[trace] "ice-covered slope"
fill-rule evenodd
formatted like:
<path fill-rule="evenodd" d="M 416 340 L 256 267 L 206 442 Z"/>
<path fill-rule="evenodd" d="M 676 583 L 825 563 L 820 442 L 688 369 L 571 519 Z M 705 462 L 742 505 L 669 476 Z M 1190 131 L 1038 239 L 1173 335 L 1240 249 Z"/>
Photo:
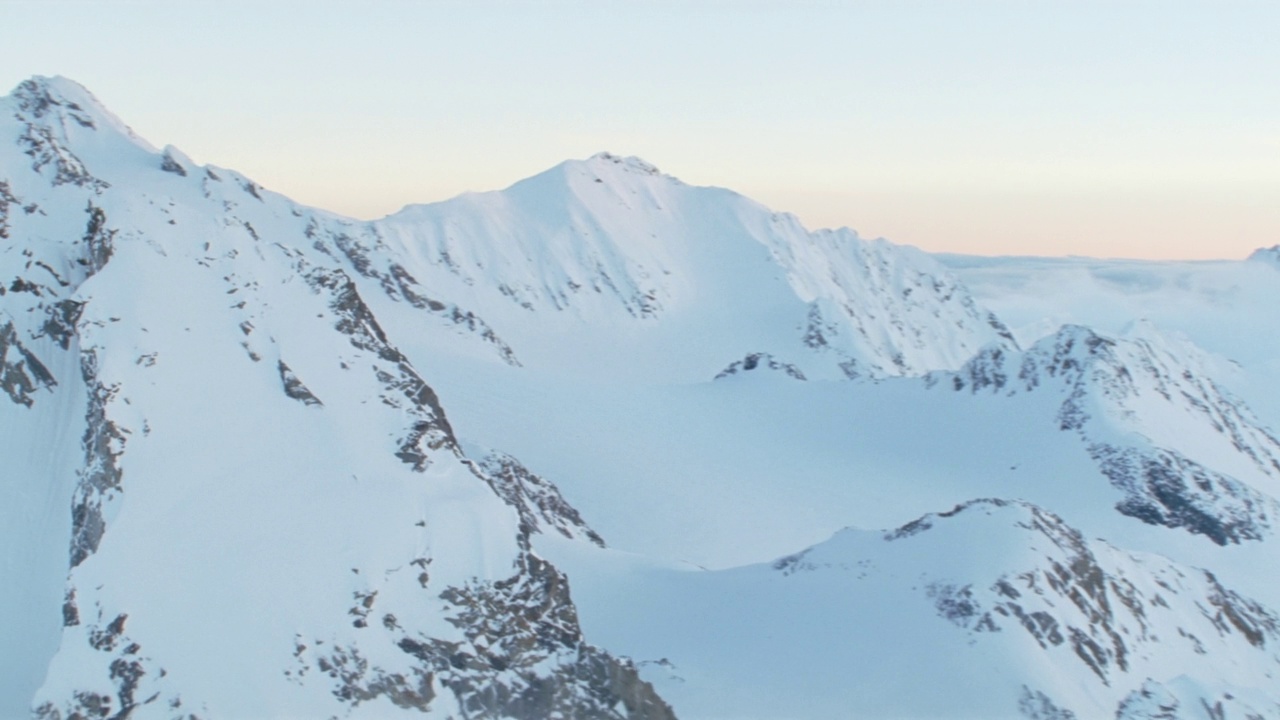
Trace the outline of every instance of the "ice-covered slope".
<path fill-rule="evenodd" d="M 432 388 L 379 323 L 347 269 L 309 234 L 341 235 L 345 222 L 299 207 L 229 171 L 200 167 L 172 149 L 160 153 L 136 138 L 80 87 L 62 79 L 34 79 L 0 102 L 0 166 L 3 170 L 3 387 L 7 473 L 3 608 L 6 669 L 2 714 L 21 714 L 30 702 L 39 717 L 386 716 L 397 711 L 441 715 L 670 717 L 669 709 L 629 666 L 583 639 L 564 575 L 529 550 L 530 515 L 578 528 L 573 509 L 528 500 L 559 497 L 550 486 L 521 490 L 529 478 L 466 458 Z M 437 308 L 424 308 L 425 327 L 437 326 Z"/>

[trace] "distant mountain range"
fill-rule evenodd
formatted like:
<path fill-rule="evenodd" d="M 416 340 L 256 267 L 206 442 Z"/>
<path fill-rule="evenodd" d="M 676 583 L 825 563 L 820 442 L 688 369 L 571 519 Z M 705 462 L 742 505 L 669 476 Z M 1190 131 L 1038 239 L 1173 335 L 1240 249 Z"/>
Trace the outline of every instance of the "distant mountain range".
<path fill-rule="evenodd" d="M 1195 263 L 937 256 L 844 230 L 816 231 L 726 189 L 689 186 L 638 159 L 604 154 L 560 165 L 499 192 L 467 194 L 366 223 L 298 204 L 239 174 L 145 142 L 72 80 L 33 77 L 0 101 L 0 569 L 0 717 L 75 718 L 427 717 L 454 718 L 1280 718 L 1280 544 L 1280 332 L 1280 268 L 1275 247 L 1245 260 Z"/>

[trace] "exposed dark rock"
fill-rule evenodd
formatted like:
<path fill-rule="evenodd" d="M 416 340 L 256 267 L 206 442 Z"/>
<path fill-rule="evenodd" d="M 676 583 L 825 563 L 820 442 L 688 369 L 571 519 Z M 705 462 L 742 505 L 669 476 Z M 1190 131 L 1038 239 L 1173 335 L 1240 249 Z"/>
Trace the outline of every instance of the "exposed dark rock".
<path fill-rule="evenodd" d="M 742 360 L 732 363 L 714 377 L 718 380 L 743 372 L 764 368 L 785 373 L 789 377 L 803 381 L 807 379 L 803 373 L 794 365 L 776 360 L 770 353 L 750 353 Z"/>
<path fill-rule="evenodd" d="M 0 324 L 0 387 L 14 403 L 30 407 L 34 404 L 34 394 L 39 387 L 49 389 L 57 384 L 51 373 L 38 359 L 23 346 L 12 323 Z"/>
<path fill-rule="evenodd" d="M 1212 620 L 1219 633 L 1225 635 L 1234 631 L 1240 633 L 1250 645 L 1261 648 L 1265 646 L 1269 637 L 1273 642 L 1280 638 L 1280 617 L 1255 601 L 1246 598 L 1233 591 L 1224 588 L 1212 573 L 1205 571 L 1205 576 L 1210 588 L 1207 600 L 1212 609 L 1202 607 L 1201 611 Z"/>
<path fill-rule="evenodd" d="M 125 440 L 124 433 L 106 416 L 106 406 L 116 389 L 103 386 L 98 379 L 98 363 L 94 351 L 83 351 L 81 358 L 82 372 L 89 395 L 85 432 L 82 443 L 86 458 L 73 496 L 72 515 L 72 537 L 70 551 L 70 565 L 75 568 L 97 549 L 105 530 L 103 504 L 122 492 L 122 473 L 116 460 L 123 451 Z"/>
<path fill-rule="evenodd" d="M 289 397 L 310 406 L 324 406 L 322 402 L 312 393 L 282 359 L 278 363 L 278 371 L 282 381 L 285 394 Z"/>
<path fill-rule="evenodd" d="M 1075 720 L 1076 716 L 1072 711 L 1058 706 L 1045 694 L 1039 691 L 1033 691 L 1024 685 L 1022 694 L 1019 700 L 1018 706 L 1020 714 L 1029 720 Z"/>
<path fill-rule="evenodd" d="M 1120 512 L 1149 524 L 1182 529 L 1205 537 L 1220 545 L 1264 538 L 1271 531 L 1273 519 L 1280 511 L 1275 501 L 1237 480 L 1209 469 L 1173 451 L 1124 448 L 1103 444 L 1090 446 L 1090 453 L 1112 484 L 1126 493 L 1126 498 L 1115 506 Z"/>
<path fill-rule="evenodd" d="M 1007 343 L 1013 349 L 1018 349 L 1018 345 L 1012 333 L 1009 329 L 994 313 L 988 312 L 986 317 L 986 321 L 989 327 L 996 331 L 998 336 Z"/>
<path fill-rule="evenodd" d="M 76 602 L 76 593 L 74 588 L 69 588 L 66 593 L 62 610 L 64 627 L 68 627 L 75 626 L 80 624 L 79 611 Z"/>
<path fill-rule="evenodd" d="M 4 181 L 0 181 L 0 239 L 9 239 L 10 235 L 10 226 L 9 221 L 11 205 L 16 205 L 21 203 L 18 197 L 14 195 L 8 182 Z"/>
<path fill-rule="evenodd" d="M 565 537 L 572 538 L 582 536 L 601 547 L 605 546 L 603 539 L 585 523 L 578 511 L 564 499 L 557 487 L 551 482 L 531 472 L 512 456 L 494 451 L 476 463 L 481 476 L 506 503 L 516 509 L 521 519 L 521 533 L 526 536 L 552 528 Z"/>
<path fill-rule="evenodd" d="M 36 283 L 28 281 L 27 279 L 19 277 L 14 279 L 7 290 L 14 293 L 29 293 L 39 297 L 42 295 L 42 286 Z"/>
<path fill-rule="evenodd" d="M 956 373 L 935 373 L 928 378 L 931 385 L 949 378 L 954 390 L 1030 392 L 1053 381 L 1066 395 L 1056 417 L 1059 428 L 1078 433 L 1104 476 L 1127 495 L 1116 510 L 1149 524 L 1181 529 L 1203 536 L 1220 545 L 1264 538 L 1272 532 L 1273 519 L 1280 511 L 1280 503 L 1234 478 L 1207 468 L 1176 451 L 1140 441 L 1129 447 L 1096 442 L 1092 414 L 1099 408 L 1122 423 L 1135 416 L 1131 401 L 1146 393 L 1200 419 L 1205 426 L 1227 437 L 1233 447 L 1265 474 L 1280 481 L 1280 443 L 1240 401 L 1212 381 L 1199 376 L 1174 357 L 1144 340 L 1114 341 L 1083 327 L 1065 326 L 1051 339 L 1042 341 L 1018 359 L 999 347 L 988 347 Z"/>
<path fill-rule="evenodd" d="M 260 186 L 255 183 L 256 182 L 246 180 L 240 184 L 243 190 L 261 202 L 264 201 L 260 194 Z"/>
<path fill-rule="evenodd" d="M 464 633 L 464 641 L 448 641 L 408 633 L 397 624 L 384 624 L 396 647 L 416 662 L 409 672 L 388 672 L 370 663 L 355 647 L 337 648 L 316 655 L 315 666 L 334 681 L 334 696 L 354 705 L 382 696 L 401 707 L 428 710 L 440 695 L 448 694 L 461 709 L 462 717 L 540 720 L 547 717 L 665 720 L 675 717 L 670 707 L 658 697 L 650 684 L 640 679 L 634 665 L 583 642 L 566 578 L 548 563 L 527 552 L 521 554 L 514 576 L 497 582 L 475 582 L 463 587 L 446 589 L 440 596 L 454 608 L 446 619 Z"/>
<path fill-rule="evenodd" d="M 355 285 L 343 270 L 313 269 L 306 277 L 315 291 L 331 295 L 329 306 L 337 317 L 335 329 L 347 336 L 353 347 L 373 354 L 380 362 L 375 364 L 374 372 L 379 382 L 387 392 L 380 399 L 397 408 L 407 399 L 412 423 L 398 444 L 395 455 L 418 471 L 424 471 L 429 464 L 429 455 L 435 451 L 446 450 L 460 456 L 456 438 L 433 389 L 421 378 L 405 356 L 391 344 L 372 312 L 364 302 Z"/>
<path fill-rule="evenodd" d="M 83 239 L 85 246 L 85 259 L 90 275 L 100 271 L 110 259 L 114 251 L 114 241 L 117 231 L 106 227 L 106 216 L 103 210 L 90 203 L 85 211 L 90 215 Z"/>
<path fill-rule="evenodd" d="M 830 339 L 839 334 L 839 325 L 825 319 L 817 303 L 811 303 L 807 315 L 803 339 L 804 344 L 813 349 L 822 349 L 829 348 L 831 344 Z"/>
<path fill-rule="evenodd" d="M 20 107 L 42 108 L 39 112 L 33 111 L 31 117 L 25 119 L 26 123 L 19 141 L 27 155 L 32 158 L 32 169 L 41 173 L 52 172 L 51 183 L 57 185 L 70 184 L 90 189 L 99 194 L 111 185 L 107 182 L 93 176 L 80 159 L 66 145 L 65 140 L 48 125 L 39 121 L 50 104 L 60 104 L 45 94 L 46 99 L 52 102 L 34 101 L 31 105 L 21 104 Z"/>
<path fill-rule="evenodd" d="M 942 583 L 931 583 L 927 589 L 927 593 L 934 602 L 935 608 L 940 616 L 962 627 L 969 627 L 972 619 L 980 614 L 981 610 L 975 599 L 971 585 L 959 586 Z M 995 629 L 994 625 L 987 623 L 987 629 Z"/>
<path fill-rule="evenodd" d="M 55 94 L 45 82 L 34 78 L 21 82 L 11 95 L 17 102 L 20 110 L 34 119 L 42 119 L 55 114 L 63 114 L 84 128 L 95 129 L 96 125 L 92 116 L 79 105 Z"/>
<path fill-rule="evenodd" d="M 1115 713 L 1116 720 L 1182 720 L 1186 718 L 1207 718 L 1211 720 L 1223 720 L 1239 718 L 1245 720 L 1263 720 L 1280 716 L 1280 704 L 1273 701 L 1262 700 L 1265 704 L 1258 706 L 1251 704 L 1261 699 L 1255 694 L 1247 699 L 1233 689 L 1197 690 L 1175 685 L 1169 686 L 1148 678 L 1139 688 L 1129 693 L 1119 704 Z"/>
<path fill-rule="evenodd" d="M 384 271 L 375 266 L 368 248 L 361 242 L 360 238 L 349 233 L 328 231 L 323 234 L 342 254 L 350 263 L 352 268 L 361 276 L 376 280 L 387 295 L 394 300 L 407 302 L 416 308 L 425 310 L 455 325 L 479 336 L 483 340 L 493 346 L 503 361 L 512 366 L 521 366 L 514 352 L 483 319 L 468 310 L 464 310 L 455 304 L 438 301 L 427 296 L 416 279 L 399 263 L 389 263 Z M 308 238 L 314 239 L 314 247 L 333 257 L 322 237 L 322 229 L 312 218 L 305 231 Z M 385 248 L 380 237 L 375 234 L 373 238 L 375 249 Z"/>
<path fill-rule="evenodd" d="M 162 171 L 173 173 L 185 177 L 188 175 L 186 168 L 174 158 L 173 154 L 166 148 L 162 158 L 161 167 Z"/>
<path fill-rule="evenodd" d="M 34 709 L 34 716 L 40 720 L 87 720 L 92 717 L 107 720 L 127 720 L 138 708 L 160 700 L 160 693 L 154 693 L 144 699 L 139 699 L 138 692 L 143 679 L 149 674 L 163 677 L 166 672 L 147 657 L 141 655 L 142 646 L 126 637 L 127 614 L 119 614 L 105 626 L 91 625 L 85 628 L 85 639 L 92 650 L 99 654 L 104 666 L 106 684 L 112 688 L 114 696 L 94 691 L 76 691 L 60 707 L 51 702 L 44 703 Z M 173 696 L 168 703 L 171 710 L 180 707 L 181 701 Z"/>
<path fill-rule="evenodd" d="M 1116 720 L 1179 720 L 1184 716 L 1180 711 L 1180 701 L 1158 683 L 1149 680 L 1140 688 L 1130 693 L 1119 705 L 1116 712 Z"/>
<path fill-rule="evenodd" d="M 83 311 L 84 303 L 74 300 L 66 299 L 51 303 L 45 304 L 44 307 L 47 317 L 41 328 L 42 334 L 53 339 L 65 350 L 70 350 L 72 340 L 76 334 L 76 326 Z"/>

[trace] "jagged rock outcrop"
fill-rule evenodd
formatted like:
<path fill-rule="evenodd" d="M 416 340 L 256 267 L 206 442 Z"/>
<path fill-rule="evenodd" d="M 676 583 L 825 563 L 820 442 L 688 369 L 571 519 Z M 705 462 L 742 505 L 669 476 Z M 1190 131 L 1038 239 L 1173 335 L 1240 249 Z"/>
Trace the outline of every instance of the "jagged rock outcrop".
<path fill-rule="evenodd" d="M 1097 444 L 1090 447 L 1090 453 L 1113 485 L 1125 492 L 1126 498 L 1116 506 L 1120 512 L 1150 524 L 1184 529 L 1194 534 L 1202 535 L 1221 545 L 1251 540 L 1261 540 L 1272 533 L 1272 526 L 1280 507 L 1274 499 L 1229 476 L 1211 470 L 1171 450 L 1157 449 L 1148 451 Z"/>
<path fill-rule="evenodd" d="M 521 532 L 527 536 L 534 533 L 554 531 L 567 538 L 582 538 L 600 547 L 605 547 L 605 542 L 582 518 L 578 510 L 565 500 L 556 486 L 548 480 L 531 472 L 515 458 L 504 453 L 493 451 L 480 458 L 475 465 L 497 494 L 520 513 Z"/>
<path fill-rule="evenodd" d="M 57 383 L 42 362 L 25 348 L 17 336 L 13 323 L 0 324 L 0 387 L 14 403 L 30 407 L 34 404 L 34 396 L 39 388 L 49 388 Z"/>
<path fill-rule="evenodd" d="M 793 364 L 782 362 L 767 353 L 750 353 L 741 360 L 733 362 L 715 376 L 716 380 L 759 369 L 765 369 L 782 373 L 791 378 L 803 381 L 807 379 L 801 370 Z"/>
<path fill-rule="evenodd" d="M 383 698 L 400 707 L 422 711 L 445 707 L 447 713 L 468 717 L 528 719 L 558 717 L 626 718 L 630 720 L 663 720 L 676 717 L 629 661 L 621 660 L 583 642 L 565 576 L 536 555 L 526 553 L 520 556 L 514 576 L 500 580 L 446 588 L 440 593 L 447 621 L 462 633 L 456 640 L 440 639 L 401 626 L 396 614 L 380 606 L 380 627 L 370 629 L 400 652 L 395 670 L 369 660 L 359 646 L 296 645 L 294 678 L 313 672 L 329 677 L 335 697 L 353 706 Z M 375 595 L 364 595 L 361 605 L 373 611 Z"/>

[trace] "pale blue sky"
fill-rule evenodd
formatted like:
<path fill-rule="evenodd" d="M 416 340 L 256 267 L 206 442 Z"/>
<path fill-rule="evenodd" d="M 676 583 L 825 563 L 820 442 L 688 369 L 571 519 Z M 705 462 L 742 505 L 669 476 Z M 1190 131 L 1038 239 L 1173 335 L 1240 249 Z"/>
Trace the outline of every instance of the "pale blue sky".
<path fill-rule="evenodd" d="M 360 217 L 378 217 L 409 203 L 441 199 L 463 191 L 500 188 L 561 161 L 603 150 L 640 156 L 689 183 L 728 186 L 816 227 L 841 225 L 933 251 L 1148 257 L 1237 257 L 1280 239 L 1280 2 L 1081 1 L 923 2 L 242 2 L 0 0 L 0 85 L 6 90 L 32 74 L 59 74 L 80 81 L 153 144 L 174 144 L 198 160 L 234 168 L 300 201 Z"/>

